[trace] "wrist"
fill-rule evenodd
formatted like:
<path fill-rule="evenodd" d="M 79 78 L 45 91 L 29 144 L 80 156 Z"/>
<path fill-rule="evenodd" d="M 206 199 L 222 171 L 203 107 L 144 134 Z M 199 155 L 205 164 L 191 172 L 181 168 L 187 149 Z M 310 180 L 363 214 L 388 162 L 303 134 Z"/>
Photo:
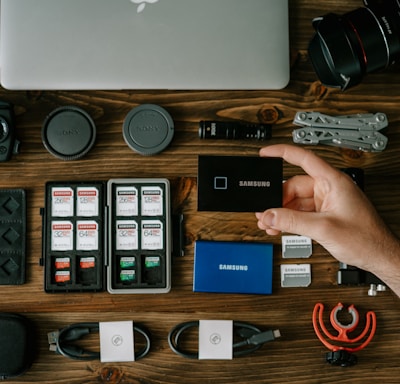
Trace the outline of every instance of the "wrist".
<path fill-rule="evenodd" d="M 373 273 L 383 281 L 400 297 L 400 240 L 390 233 L 389 232 L 387 240 L 380 244 L 381 252 L 377 252 L 373 257 L 373 259 L 366 269 Z"/>

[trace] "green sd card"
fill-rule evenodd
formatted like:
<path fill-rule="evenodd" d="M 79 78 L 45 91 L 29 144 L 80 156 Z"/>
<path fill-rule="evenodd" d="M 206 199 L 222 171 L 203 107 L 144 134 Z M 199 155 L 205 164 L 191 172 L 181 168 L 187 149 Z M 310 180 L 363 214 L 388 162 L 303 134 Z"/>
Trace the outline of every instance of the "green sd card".
<path fill-rule="evenodd" d="M 136 279 L 136 274 L 135 270 L 125 270 L 120 272 L 120 278 L 121 282 L 134 282 Z"/>
<path fill-rule="evenodd" d="M 160 257 L 158 256 L 149 256 L 145 258 L 145 264 L 146 268 L 152 268 L 159 267 L 160 265 Z"/>
<path fill-rule="evenodd" d="M 121 257 L 120 260 L 120 267 L 124 269 L 127 268 L 131 268 L 135 267 L 136 263 L 136 260 L 134 256 L 130 257 Z"/>

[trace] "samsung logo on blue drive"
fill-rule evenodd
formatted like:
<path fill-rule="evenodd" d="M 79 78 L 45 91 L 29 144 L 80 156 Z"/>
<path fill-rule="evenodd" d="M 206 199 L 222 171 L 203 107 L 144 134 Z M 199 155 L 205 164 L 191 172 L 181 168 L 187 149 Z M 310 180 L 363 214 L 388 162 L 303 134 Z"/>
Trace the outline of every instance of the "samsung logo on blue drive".
<path fill-rule="evenodd" d="M 193 291 L 198 292 L 233 293 L 258 294 L 272 294 L 273 249 L 273 245 L 268 243 L 240 242 L 208 241 L 198 240 L 195 244 L 194 272 Z"/>
<path fill-rule="evenodd" d="M 241 271 L 248 271 L 248 266 L 246 265 L 234 265 L 220 264 L 219 267 L 220 270 L 224 270 Z"/>

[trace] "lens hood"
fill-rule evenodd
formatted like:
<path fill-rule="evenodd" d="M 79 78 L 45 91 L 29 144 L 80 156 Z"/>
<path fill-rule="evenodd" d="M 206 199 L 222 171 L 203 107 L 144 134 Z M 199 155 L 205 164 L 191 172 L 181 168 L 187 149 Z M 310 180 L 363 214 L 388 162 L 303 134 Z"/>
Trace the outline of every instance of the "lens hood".
<path fill-rule="evenodd" d="M 348 36 L 339 16 L 335 14 L 331 13 L 323 17 L 312 20 L 316 32 L 309 45 L 308 50 L 310 59 L 317 75 L 323 84 L 330 87 L 340 88 L 343 90 L 360 82 L 363 76 L 364 71 L 360 63 L 359 57 L 353 48 Z"/>
<path fill-rule="evenodd" d="M 395 0 L 388 0 L 382 1 L 376 0 L 364 1 L 365 7 L 358 8 L 341 16 L 333 13 L 314 19 L 312 23 L 316 33 L 311 40 L 308 49 L 309 56 L 315 71 L 321 82 L 328 87 L 335 87 L 344 90 L 360 83 L 365 75 L 385 69 L 399 59 L 400 55 L 400 3 Z"/>

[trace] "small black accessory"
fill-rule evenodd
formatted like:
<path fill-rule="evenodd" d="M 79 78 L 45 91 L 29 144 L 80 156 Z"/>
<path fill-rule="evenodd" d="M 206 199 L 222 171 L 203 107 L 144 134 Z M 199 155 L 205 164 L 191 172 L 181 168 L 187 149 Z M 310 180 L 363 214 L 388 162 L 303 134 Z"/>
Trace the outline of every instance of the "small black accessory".
<path fill-rule="evenodd" d="M 123 124 L 123 136 L 125 141 L 131 149 L 143 155 L 154 155 L 161 152 L 168 147 L 172 140 L 174 135 L 174 123 L 169 113 L 163 108 L 157 105 L 149 104 L 144 104 L 132 109 L 127 115 Z"/>
<path fill-rule="evenodd" d="M 10 159 L 12 154 L 17 154 L 19 150 L 19 142 L 16 138 L 15 131 L 15 125 L 13 108 L 12 104 L 6 102 L 0 101 L 0 162 L 4 162 Z"/>
<path fill-rule="evenodd" d="M 339 351 L 334 351 L 326 353 L 326 361 L 330 364 L 336 366 L 347 367 L 355 365 L 357 363 L 358 359 L 356 355 L 349 352 L 345 350 L 337 350 Z"/>
<path fill-rule="evenodd" d="M 73 106 L 65 106 L 56 109 L 49 114 L 45 120 L 42 129 L 42 140 L 45 147 L 51 154 L 60 159 L 65 160 L 74 160 L 79 159 L 86 155 L 94 145 L 96 138 L 96 127 L 90 115 L 80 108 Z"/>
<path fill-rule="evenodd" d="M 88 350 L 84 349 L 73 343 L 74 342 L 79 340 L 90 333 L 99 333 L 99 322 L 90 322 L 88 323 L 76 323 L 68 326 L 57 331 L 49 332 L 48 335 L 48 340 L 50 347 L 49 349 L 70 359 L 86 361 L 100 359 L 100 352 Z M 138 360 L 144 357 L 149 353 L 151 345 L 151 337 L 149 331 L 144 327 L 134 323 L 133 330 L 143 336 L 145 343 L 144 347 L 137 352 L 135 352 L 135 360 Z"/>
<path fill-rule="evenodd" d="M 276 330 L 261 331 L 259 328 L 249 323 L 235 321 L 233 322 L 234 336 L 237 338 L 233 345 L 233 357 L 237 357 L 246 356 L 256 351 L 261 348 L 263 344 L 269 341 L 272 341 L 281 336 L 280 331 Z M 199 327 L 199 321 L 191 321 L 189 322 L 181 323 L 172 328 L 168 335 L 168 343 L 173 352 L 185 358 L 192 359 L 198 359 L 199 355 L 198 352 L 192 352 L 183 350 L 181 347 L 182 336 L 190 329 Z"/>
<path fill-rule="evenodd" d="M 32 323 L 25 317 L 19 314 L 7 313 L 0 313 L 0 379 L 6 379 L 21 375 L 30 368 L 33 360 L 34 350 L 34 332 Z"/>
<path fill-rule="evenodd" d="M 256 140 L 263 141 L 271 139 L 271 126 L 262 124 L 243 124 L 231 122 L 213 121 L 200 121 L 199 126 L 199 137 L 202 139 L 213 139 L 248 140 Z"/>

